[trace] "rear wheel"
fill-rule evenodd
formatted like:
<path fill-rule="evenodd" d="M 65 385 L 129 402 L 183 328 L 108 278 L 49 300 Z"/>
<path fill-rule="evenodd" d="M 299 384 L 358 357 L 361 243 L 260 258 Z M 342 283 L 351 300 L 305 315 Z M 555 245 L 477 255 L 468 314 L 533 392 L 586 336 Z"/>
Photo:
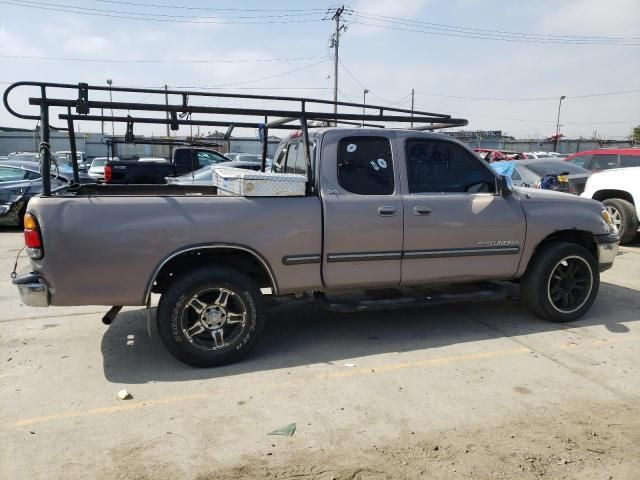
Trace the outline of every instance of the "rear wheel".
<path fill-rule="evenodd" d="M 596 298 L 599 286 L 599 273 L 597 261 L 591 253 L 583 247 L 576 244 L 560 242 L 554 242 L 542 246 L 533 259 L 521 283 L 521 290 L 523 302 L 535 313 L 542 318 L 557 322 L 568 322 L 578 318 L 588 311 Z"/>
<path fill-rule="evenodd" d="M 261 293 L 252 279 L 236 271 L 220 268 L 206 268 L 189 273 L 172 283 L 162 296 L 158 307 L 157 322 L 160 336 L 165 346 L 178 360 L 195 367 L 209 367 L 231 363 L 246 355 L 256 343 L 264 325 Z"/>
<path fill-rule="evenodd" d="M 636 214 L 634 205 L 623 199 L 613 198 L 604 200 L 603 203 L 618 231 L 622 243 L 630 242 L 636 236 L 638 228 L 638 219 Z"/>

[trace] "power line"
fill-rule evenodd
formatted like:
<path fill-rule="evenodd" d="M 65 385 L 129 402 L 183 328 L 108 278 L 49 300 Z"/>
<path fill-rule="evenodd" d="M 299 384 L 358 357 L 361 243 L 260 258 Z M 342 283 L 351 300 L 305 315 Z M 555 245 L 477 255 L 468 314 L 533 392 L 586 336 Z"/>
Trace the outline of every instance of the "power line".
<path fill-rule="evenodd" d="M 81 62 L 114 63 L 242 63 L 292 61 L 311 60 L 323 59 L 327 61 L 328 57 L 290 57 L 274 58 L 252 59 L 235 59 L 231 60 L 217 59 L 117 59 L 95 58 L 82 58 L 60 57 L 8 55 L 0 55 L 0 58 L 10 58 L 24 60 L 66 61 Z"/>
<path fill-rule="evenodd" d="M 309 12 L 313 11 L 326 13 L 327 9 L 321 8 L 299 9 L 292 8 L 284 9 L 254 9 L 232 8 L 222 8 L 198 7 L 179 5 L 158 4 L 154 3 L 129 2 L 113 0 L 95 0 L 96 2 L 125 5 L 134 6 L 140 6 L 171 9 L 206 11 L 231 11 L 254 12 Z"/>
<path fill-rule="evenodd" d="M 249 84 L 271 79 L 277 78 L 308 69 L 321 64 L 327 62 L 326 58 L 322 60 L 299 68 L 256 79 L 243 81 L 239 82 L 222 84 L 209 87 L 200 87 L 206 89 L 212 89 L 228 87 L 232 87 Z M 193 88 L 191 87 L 176 87 L 179 88 Z"/>
<path fill-rule="evenodd" d="M 212 18 L 224 21 L 206 20 L 193 20 L 193 16 L 172 15 L 162 14 L 153 14 L 97 9 L 60 4 L 47 3 L 28 0 L 16 0 L 10 1 L 2 0 L 0 4 L 4 4 L 28 8 L 101 17 L 143 21 L 147 21 L 171 23 L 204 24 L 222 24 L 226 25 L 259 24 L 309 23 L 323 21 L 323 18 L 279 19 L 286 17 L 303 14 L 280 15 L 268 16 L 238 17 L 200 17 L 203 18 Z M 225 21 L 230 18 L 249 19 L 253 18 L 261 20 Z M 305 16 L 314 15 L 318 15 L 322 12 L 310 14 L 304 14 Z M 276 21 L 269 18 L 277 18 Z"/>
<path fill-rule="evenodd" d="M 355 14 L 364 18 L 386 22 L 399 24 L 414 25 L 432 28 L 440 30 L 462 33 L 468 33 L 470 32 L 485 35 L 495 35 L 499 34 L 511 37 L 525 37 L 543 39 L 587 40 L 611 40 L 616 41 L 621 40 L 625 41 L 630 40 L 639 40 L 640 37 L 614 36 L 586 35 L 567 35 L 545 34 L 506 31 L 502 30 L 475 28 L 444 24 L 383 15 L 374 14 L 352 9 L 349 9 L 347 14 Z"/>
<path fill-rule="evenodd" d="M 399 100 L 394 102 L 394 101 L 387 99 L 376 94 L 366 87 L 340 60 L 339 64 L 345 71 L 361 88 L 369 90 L 369 94 L 374 97 L 390 105 L 389 106 L 399 103 L 407 97 L 408 95 L 405 96 Z"/>
<path fill-rule="evenodd" d="M 433 96 L 447 98 L 470 100 L 489 101 L 557 101 L 560 96 L 548 97 L 483 97 L 465 96 L 453 95 L 415 91 L 416 94 L 428 96 Z M 605 96 L 629 94 L 640 92 L 640 89 L 636 89 L 632 90 L 629 90 L 610 92 L 586 94 L 584 95 L 566 95 L 566 97 L 574 99 L 579 98 L 587 98 Z"/>
<path fill-rule="evenodd" d="M 546 41 L 542 40 L 524 39 L 506 38 L 495 36 L 467 35 L 463 35 L 413 28 L 405 28 L 394 26 L 349 20 L 348 23 L 360 25 L 377 27 L 387 29 L 410 32 L 441 36 L 472 39 L 485 40 L 490 40 L 503 41 L 513 43 L 526 43 L 549 44 L 581 45 L 634 46 L 640 46 L 640 40 L 636 43 L 630 42 L 625 43 L 611 42 L 598 42 L 592 41 L 588 42 L 584 41 L 577 42 L 550 40 Z"/>

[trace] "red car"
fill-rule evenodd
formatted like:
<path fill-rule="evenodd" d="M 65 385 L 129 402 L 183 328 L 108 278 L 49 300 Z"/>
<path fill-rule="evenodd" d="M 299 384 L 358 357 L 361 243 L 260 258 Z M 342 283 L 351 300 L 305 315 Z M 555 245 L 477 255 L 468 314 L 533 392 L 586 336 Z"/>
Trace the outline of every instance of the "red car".
<path fill-rule="evenodd" d="M 497 161 L 513 160 L 517 160 L 522 159 L 527 157 L 521 153 L 513 151 L 492 149 L 482 148 L 474 148 L 473 151 L 477 153 L 480 157 L 489 163 Z"/>
<path fill-rule="evenodd" d="M 579 152 L 568 156 L 565 160 L 592 171 L 601 171 L 615 168 L 640 167 L 640 148 L 609 148 L 607 149 L 598 149 Z"/>

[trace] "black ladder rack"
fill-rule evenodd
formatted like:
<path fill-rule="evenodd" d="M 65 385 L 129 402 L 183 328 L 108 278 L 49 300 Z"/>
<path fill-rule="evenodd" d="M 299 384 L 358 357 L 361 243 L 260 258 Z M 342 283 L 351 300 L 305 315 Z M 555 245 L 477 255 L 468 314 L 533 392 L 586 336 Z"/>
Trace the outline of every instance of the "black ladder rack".
<path fill-rule="evenodd" d="M 133 124 L 157 124 L 170 125 L 174 131 L 181 126 L 217 126 L 259 128 L 263 139 L 262 171 L 265 167 L 266 149 L 269 129 L 301 130 L 305 149 L 307 171 L 311 174 L 311 163 L 309 143 L 309 122 L 319 122 L 325 124 L 363 126 L 384 128 L 386 123 L 418 125 L 414 130 L 432 130 L 441 128 L 465 126 L 469 121 L 444 114 L 384 106 L 298 97 L 240 94 L 190 90 L 173 90 L 89 85 L 85 83 L 73 84 L 23 81 L 11 84 L 4 93 L 3 100 L 6 109 L 17 118 L 40 121 L 42 158 L 41 167 L 44 195 L 51 195 L 50 175 L 44 173 L 50 171 L 49 133 L 51 128 L 68 131 L 70 144 L 74 182 L 79 182 L 73 121 L 77 120 L 101 122 L 125 123 L 127 127 L 126 141 L 134 141 Z M 20 87 L 39 88 L 39 96 L 29 97 L 29 105 L 39 106 L 39 115 L 20 113 L 10 106 L 9 93 Z M 93 100 L 92 93 L 107 91 L 111 93 L 146 94 L 144 98 L 150 102 L 132 102 Z M 278 106 L 280 108 L 254 108 L 204 105 L 203 100 L 218 99 L 227 99 Z M 49 124 L 49 111 L 51 107 L 62 108 L 63 112 L 58 115 L 58 119 L 66 121 L 66 128 L 56 128 Z M 91 113 L 104 110 L 128 110 L 126 117 Z M 193 114 L 216 115 L 214 120 L 193 120 Z M 342 107 L 350 112 L 321 111 L 321 107 Z M 249 117 L 245 122 L 223 118 L 230 115 L 237 117 Z M 164 113 L 166 118 L 147 116 L 150 112 Z M 180 103 L 168 103 L 168 96 L 180 98 Z M 69 91 L 74 92 L 75 99 L 69 98 Z"/>

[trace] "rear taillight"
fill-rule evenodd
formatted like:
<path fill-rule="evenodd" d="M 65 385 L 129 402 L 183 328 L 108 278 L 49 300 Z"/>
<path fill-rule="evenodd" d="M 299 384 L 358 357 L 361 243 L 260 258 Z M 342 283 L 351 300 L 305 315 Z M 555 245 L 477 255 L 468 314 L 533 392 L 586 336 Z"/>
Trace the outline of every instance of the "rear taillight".
<path fill-rule="evenodd" d="M 33 259 L 39 259 L 43 257 L 43 249 L 42 240 L 38 223 L 35 217 L 31 213 L 26 213 L 24 217 L 24 232 L 25 244 L 28 256 Z"/>
<path fill-rule="evenodd" d="M 114 168 L 110 165 L 106 165 L 104 168 L 104 181 L 105 183 L 109 183 L 111 181 L 112 177 L 112 168 Z"/>

